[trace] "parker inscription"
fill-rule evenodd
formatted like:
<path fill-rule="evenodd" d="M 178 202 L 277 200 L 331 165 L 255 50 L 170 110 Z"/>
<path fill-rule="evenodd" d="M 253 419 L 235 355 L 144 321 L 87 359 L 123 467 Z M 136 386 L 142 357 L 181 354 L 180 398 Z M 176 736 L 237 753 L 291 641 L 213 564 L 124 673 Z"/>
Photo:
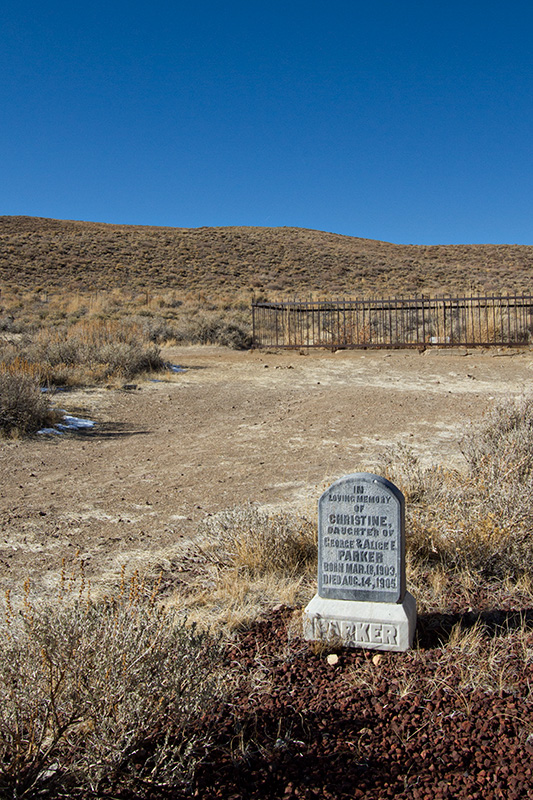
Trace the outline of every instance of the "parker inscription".
<path fill-rule="evenodd" d="M 383 478 L 365 472 L 346 476 L 335 483 L 319 499 L 319 552 L 318 593 L 320 597 L 355 601 L 402 602 L 405 591 L 404 578 L 404 502 L 402 493 L 391 483 Z"/>
<path fill-rule="evenodd" d="M 399 639 L 398 630 L 398 625 L 390 623 L 377 623 L 341 620 L 329 620 L 316 618 L 311 621 L 310 637 L 319 640 L 340 637 L 346 646 L 379 645 L 388 645 L 393 646 L 397 645 Z"/>

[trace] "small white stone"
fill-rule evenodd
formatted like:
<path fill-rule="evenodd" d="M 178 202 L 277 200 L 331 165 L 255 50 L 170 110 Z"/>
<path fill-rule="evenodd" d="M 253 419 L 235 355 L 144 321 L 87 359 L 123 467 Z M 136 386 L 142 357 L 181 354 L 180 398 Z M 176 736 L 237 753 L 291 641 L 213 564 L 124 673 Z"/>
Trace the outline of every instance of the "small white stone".
<path fill-rule="evenodd" d="M 337 664 L 339 662 L 339 658 L 338 655 L 334 654 L 329 654 L 327 657 L 327 661 L 329 665 L 333 666 Z"/>

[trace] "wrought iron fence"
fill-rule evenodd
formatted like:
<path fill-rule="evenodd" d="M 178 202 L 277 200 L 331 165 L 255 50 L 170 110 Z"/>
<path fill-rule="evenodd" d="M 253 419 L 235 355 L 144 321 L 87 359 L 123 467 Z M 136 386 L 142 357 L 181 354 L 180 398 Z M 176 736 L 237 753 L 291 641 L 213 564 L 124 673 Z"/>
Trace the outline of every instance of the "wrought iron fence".
<path fill-rule="evenodd" d="M 254 346 L 259 347 L 296 348 L 373 348 L 447 346 L 508 346 L 529 344 L 533 331 L 533 295 L 524 293 L 520 295 L 505 295 L 446 297 L 428 297 L 318 301 L 258 302 L 252 304 Z"/>

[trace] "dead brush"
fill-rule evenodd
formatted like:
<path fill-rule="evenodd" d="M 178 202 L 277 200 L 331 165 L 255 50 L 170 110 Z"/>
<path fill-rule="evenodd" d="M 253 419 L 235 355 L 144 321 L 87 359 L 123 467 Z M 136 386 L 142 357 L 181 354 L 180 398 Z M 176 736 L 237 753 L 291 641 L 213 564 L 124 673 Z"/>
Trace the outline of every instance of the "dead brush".
<path fill-rule="evenodd" d="M 17 357 L 9 362 L 0 362 L 0 434 L 11 437 L 32 433 L 44 426 L 52 425 L 59 419 L 59 415 L 50 405 L 49 397 L 40 391 L 39 380 L 40 371 L 37 366 L 29 363 L 23 359 Z"/>
<path fill-rule="evenodd" d="M 134 575 L 127 579 L 124 573 L 118 592 L 100 602 L 93 602 L 84 578 L 83 565 L 79 562 L 69 577 L 63 572 L 55 599 L 45 604 L 35 602 L 27 585 L 21 608 L 14 609 L 7 593 L 0 625 L 3 645 L 0 660 L 0 793 L 3 797 L 74 796 L 78 790 L 98 794 L 102 791 L 135 794 L 135 786 L 167 788 L 182 783 L 207 745 L 206 734 L 195 733 L 195 719 L 207 711 L 223 692 L 220 665 L 222 650 L 218 640 L 162 609 L 157 602 L 157 586 L 147 587 Z"/>
<path fill-rule="evenodd" d="M 200 527 L 193 543 L 203 562 L 203 567 L 196 579 L 172 600 L 173 604 L 201 624 L 211 623 L 230 631 L 243 626 L 259 616 L 267 608 L 279 603 L 294 605 L 306 601 L 313 593 L 316 580 L 317 550 L 317 527 L 307 519 L 292 514 L 269 512 L 249 505 L 219 513 L 205 520 Z"/>
<path fill-rule="evenodd" d="M 209 560 L 223 569 L 230 569 L 253 576 L 275 573 L 279 575 L 291 577 L 316 567 L 317 549 L 317 536 L 316 527 L 307 519 L 284 513 L 270 513 L 250 505 L 222 512 L 207 519 L 198 534 L 202 552 Z"/>
<path fill-rule="evenodd" d="M 121 321 L 92 319 L 67 326 L 51 329 L 41 329 L 32 343 L 26 348 L 26 358 L 39 366 L 48 383 L 59 384 L 73 384 L 104 380 L 114 377 L 129 379 L 142 372 L 161 369 L 163 365 L 159 347 L 152 342 L 140 326 Z"/>
<path fill-rule="evenodd" d="M 517 580 L 524 576 L 533 577 L 533 399 L 522 397 L 494 407 L 480 423 L 471 427 L 464 439 L 462 448 L 467 468 L 462 471 L 436 466 L 424 470 L 412 453 L 407 460 L 393 455 L 384 466 L 386 475 L 397 483 L 408 499 L 406 544 L 414 562 L 433 569 L 439 566 L 448 570 L 477 574 L 483 578 L 508 579 Z"/>

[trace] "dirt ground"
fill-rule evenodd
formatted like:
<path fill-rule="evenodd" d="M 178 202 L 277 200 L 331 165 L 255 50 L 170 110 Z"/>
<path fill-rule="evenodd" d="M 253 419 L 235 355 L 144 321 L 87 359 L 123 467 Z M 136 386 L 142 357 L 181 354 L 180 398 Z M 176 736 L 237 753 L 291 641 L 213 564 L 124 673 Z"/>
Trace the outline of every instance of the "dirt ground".
<path fill-rule="evenodd" d="M 78 551 L 95 586 L 103 589 L 117 581 L 122 565 L 146 571 L 175 569 L 181 548 L 205 516 L 246 502 L 314 514 L 318 497 L 329 483 L 346 473 L 376 469 L 380 453 L 406 442 L 426 462 L 461 464 L 460 437 L 470 421 L 478 419 L 492 402 L 528 391 L 533 375 L 533 351 L 386 351 L 294 352 L 235 352 L 219 347 L 193 347 L 167 348 L 164 357 L 186 371 L 165 374 L 127 388 L 94 389 L 57 393 L 54 403 L 72 413 L 87 417 L 97 423 L 90 431 L 61 435 L 38 435 L 29 440 L 3 441 L 0 446 L 1 503 L 0 588 L 18 591 L 29 576 L 36 591 L 45 593 L 55 587 L 63 558 L 70 563 Z"/>

